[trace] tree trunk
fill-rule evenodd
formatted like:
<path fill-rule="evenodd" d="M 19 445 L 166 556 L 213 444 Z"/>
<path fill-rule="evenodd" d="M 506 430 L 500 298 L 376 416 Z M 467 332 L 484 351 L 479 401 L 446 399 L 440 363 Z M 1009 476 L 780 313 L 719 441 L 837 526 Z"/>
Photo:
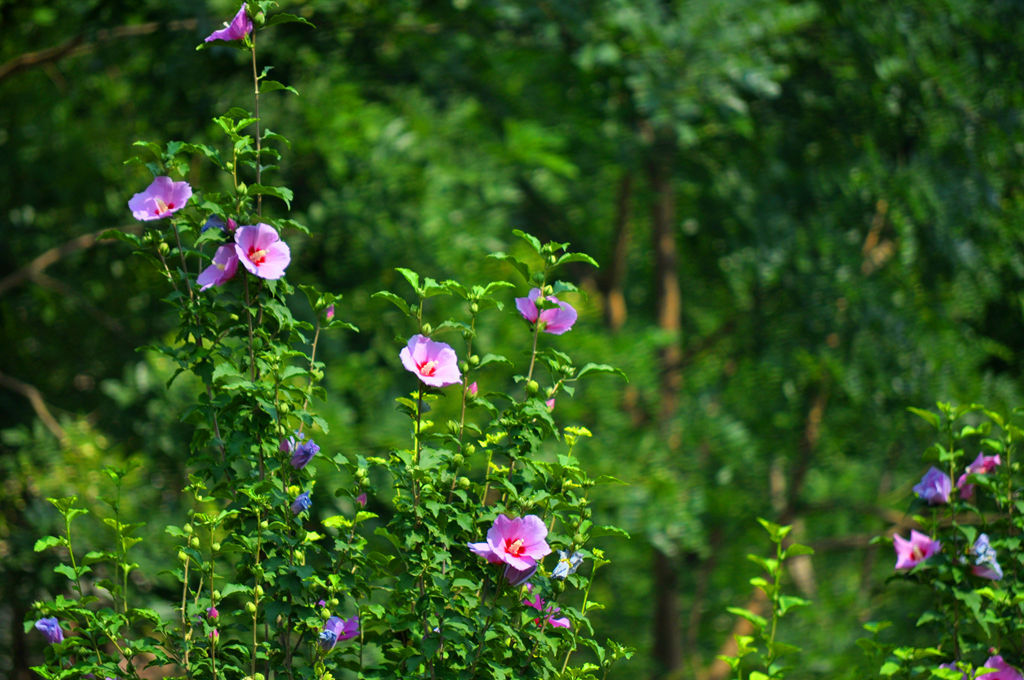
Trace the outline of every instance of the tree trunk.
<path fill-rule="evenodd" d="M 630 238 L 630 217 L 632 197 L 633 173 L 627 170 L 620 181 L 616 204 L 613 251 L 610 258 L 604 308 L 606 325 L 612 332 L 616 332 L 624 325 L 627 315 L 627 309 L 623 289 L 626 276 L 628 249 Z"/>
<path fill-rule="evenodd" d="M 675 232 L 675 199 L 671 180 L 674 146 L 670 144 L 658 148 L 648 168 L 654 203 L 652 207 L 652 235 L 655 269 L 658 324 L 670 341 L 658 351 L 660 405 L 658 415 L 659 429 L 668 451 L 678 449 L 680 442 L 679 433 L 673 430 L 674 418 L 682 384 L 680 331 L 681 327 L 681 300 Z M 678 576 L 675 561 L 656 548 L 653 569 L 653 591 L 655 595 L 653 650 L 655 665 L 659 674 L 672 675 L 682 667 L 683 638 L 677 588 Z"/>

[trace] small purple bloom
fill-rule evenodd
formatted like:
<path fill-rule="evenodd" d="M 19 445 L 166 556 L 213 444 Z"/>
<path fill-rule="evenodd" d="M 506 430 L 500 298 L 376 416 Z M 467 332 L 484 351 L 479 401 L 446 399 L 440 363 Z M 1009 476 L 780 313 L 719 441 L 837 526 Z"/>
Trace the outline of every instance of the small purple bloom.
<path fill-rule="evenodd" d="M 360 506 L 365 507 L 368 501 L 367 494 L 364 492 L 358 495 L 355 500 Z"/>
<path fill-rule="evenodd" d="M 212 620 L 218 619 L 219 613 L 215 606 L 212 606 L 206 609 L 207 617 Z"/>
<path fill-rule="evenodd" d="M 300 494 L 291 505 L 291 509 L 295 515 L 297 515 L 305 511 L 309 511 L 312 506 L 312 502 L 310 496 L 310 492 L 306 491 Z"/>
<path fill-rule="evenodd" d="M 317 606 L 321 607 L 325 607 L 326 605 L 326 601 L 322 599 L 318 601 Z"/>
<path fill-rule="evenodd" d="M 226 229 L 226 222 L 218 216 L 213 214 L 211 214 L 201 228 L 201 233 L 204 233 L 209 230 L 215 228 L 225 232 Z"/>
<path fill-rule="evenodd" d="M 235 15 L 230 23 L 225 28 L 215 31 L 205 38 L 204 42 L 209 42 L 215 40 L 223 40 L 228 41 L 244 39 L 252 30 L 253 26 L 251 20 L 248 16 L 245 3 L 243 3 L 240 10 Z"/>
<path fill-rule="evenodd" d="M 534 288 L 529 291 L 527 298 L 515 298 L 517 308 L 523 317 L 531 323 L 540 323 L 540 330 L 551 334 L 560 335 L 571 329 L 577 319 L 577 312 L 569 303 L 558 300 L 555 296 L 542 296 L 540 288 Z M 537 301 L 545 301 L 556 304 L 557 307 L 540 310 L 537 305 Z"/>
<path fill-rule="evenodd" d="M 325 317 L 326 321 L 330 322 L 334 318 L 335 314 L 335 307 L 333 303 L 326 308 L 325 313 Z"/>
<path fill-rule="evenodd" d="M 267 224 L 260 223 L 256 225 L 241 226 L 235 233 L 235 250 L 239 260 L 247 270 L 258 277 L 270 280 L 278 279 L 284 276 L 284 271 L 290 262 L 290 249 L 280 238 L 276 230 Z"/>
<path fill-rule="evenodd" d="M 461 376 L 455 351 L 446 343 L 434 341 L 421 334 L 416 334 L 408 341 L 407 346 L 400 351 L 400 358 L 404 367 L 409 371 L 415 374 L 425 384 L 436 387 L 443 387 L 461 382 Z"/>
<path fill-rule="evenodd" d="M 319 451 L 320 447 L 311 439 L 303 441 L 301 441 L 292 445 L 292 454 L 290 464 L 297 470 L 303 469 Z M 302 434 L 296 433 L 300 440 L 302 439 Z"/>
<path fill-rule="evenodd" d="M 151 184 L 142 192 L 136 194 L 128 201 L 128 206 L 135 218 L 142 221 L 147 221 L 165 218 L 185 206 L 192 194 L 191 186 L 186 181 L 176 182 L 172 181 L 170 177 L 161 176 L 155 178 Z"/>
<path fill-rule="evenodd" d="M 927 471 L 918 484 L 913 487 L 913 491 L 921 498 L 930 504 L 944 504 L 949 502 L 952 489 L 952 482 L 948 476 L 933 466 Z"/>
<path fill-rule="evenodd" d="M 971 551 L 975 557 L 975 563 L 972 567 L 972 572 L 974 575 L 992 580 L 1001 580 L 1003 576 L 1002 570 L 997 561 L 995 549 L 991 546 L 987 534 L 981 533 L 977 538 Z"/>
<path fill-rule="evenodd" d="M 35 624 L 35 628 L 41 632 L 51 644 L 57 644 L 64 641 L 64 637 L 62 629 L 58 620 L 56 617 L 40 618 Z"/>
<path fill-rule="evenodd" d="M 328 620 L 319 636 L 319 643 L 322 649 L 329 652 L 340 641 L 347 640 L 356 637 L 359 633 L 359 620 L 358 616 L 354 616 L 348 619 L 344 620 L 336 616 L 331 616 Z"/>
<path fill-rule="evenodd" d="M 236 273 L 239 260 L 233 246 L 225 244 L 220 246 L 214 255 L 212 264 L 197 276 L 197 284 L 201 286 L 200 291 L 205 290 L 214 285 L 222 285 L 233 277 Z"/>
<path fill-rule="evenodd" d="M 545 603 L 538 593 L 532 600 L 524 599 L 522 603 L 541 612 L 542 616 L 533 620 L 538 627 L 544 627 L 545 624 L 549 624 L 554 627 L 563 628 L 571 628 L 571 623 L 567 617 L 554 618 L 554 614 L 560 612 L 560 608 L 551 603 Z M 532 592 L 532 586 L 527 584 L 528 592 Z"/>
<path fill-rule="evenodd" d="M 208 635 L 208 636 L 211 640 L 215 642 L 219 639 L 219 629 L 215 628 L 211 630 L 211 631 Z"/>
<path fill-rule="evenodd" d="M 472 397 L 476 397 L 478 393 L 478 386 L 476 381 L 467 386 L 467 393 Z"/>

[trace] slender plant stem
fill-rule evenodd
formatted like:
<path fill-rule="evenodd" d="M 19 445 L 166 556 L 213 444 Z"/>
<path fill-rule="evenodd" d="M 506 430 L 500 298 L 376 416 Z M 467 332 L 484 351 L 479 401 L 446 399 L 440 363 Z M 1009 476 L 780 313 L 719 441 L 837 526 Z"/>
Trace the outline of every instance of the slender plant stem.
<path fill-rule="evenodd" d="M 251 35 L 252 70 L 254 85 L 254 111 L 256 130 L 255 138 L 256 144 L 256 183 L 261 185 L 261 136 L 260 132 L 259 91 L 259 78 L 257 72 L 255 38 L 255 31 Z M 261 216 L 262 194 L 257 194 L 257 216 Z"/>

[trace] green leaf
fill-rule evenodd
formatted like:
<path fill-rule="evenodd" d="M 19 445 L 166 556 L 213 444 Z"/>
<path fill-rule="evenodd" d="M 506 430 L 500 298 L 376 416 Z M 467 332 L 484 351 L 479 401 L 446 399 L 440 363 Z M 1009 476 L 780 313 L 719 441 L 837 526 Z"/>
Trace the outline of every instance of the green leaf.
<path fill-rule="evenodd" d="M 34 552 L 40 552 L 56 545 L 64 543 L 63 539 L 53 536 L 46 536 L 37 540 L 34 545 Z"/>
<path fill-rule="evenodd" d="M 560 266 L 560 265 L 572 262 L 585 262 L 599 269 L 599 264 L 589 255 L 582 253 L 567 253 L 558 258 L 559 259 L 555 262 L 555 266 Z"/>
<path fill-rule="evenodd" d="M 913 407 L 907 407 L 908 411 L 920 417 L 937 429 L 939 428 L 941 422 L 939 414 Z"/>
<path fill-rule="evenodd" d="M 530 234 L 518 229 L 513 229 L 513 234 L 529 243 L 539 255 L 542 251 L 542 245 L 539 239 Z"/>
<path fill-rule="evenodd" d="M 389 291 L 379 291 L 372 294 L 370 298 L 381 298 L 390 302 L 399 308 L 406 316 L 412 316 L 408 305 L 404 299 Z"/>
<path fill-rule="evenodd" d="M 420 277 L 417 273 L 409 269 L 400 267 L 394 269 L 402 275 L 417 293 L 419 295 L 421 295 Z"/>
<path fill-rule="evenodd" d="M 277 187 L 268 185 L 254 184 L 248 187 L 249 194 L 267 195 L 275 197 L 283 201 L 289 209 L 293 196 L 293 192 L 289 189 L 285 187 Z"/>
<path fill-rule="evenodd" d="M 727 607 L 728 612 L 741 617 L 749 621 L 759 630 L 763 630 L 767 624 L 766 619 L 744 608 L 736 607 Z"/>
<path fill-rule="evenodd" d="M 272 80 L 263 80 L 260 85 L 260 93 L 263 94 L 280 90 L 284 90 L 297 95 L 300 93 L 292 86 L 288 86 L 278 81 Z"/>
<path fill-rule="evenodd" d="M 288 13 L 280 12 L 268 17 L 264 24 L 264 27 L 268 27 L 285 23 L 300 23 L 315 28 L 315 25 L 311 22 L 303 17 Z"/>

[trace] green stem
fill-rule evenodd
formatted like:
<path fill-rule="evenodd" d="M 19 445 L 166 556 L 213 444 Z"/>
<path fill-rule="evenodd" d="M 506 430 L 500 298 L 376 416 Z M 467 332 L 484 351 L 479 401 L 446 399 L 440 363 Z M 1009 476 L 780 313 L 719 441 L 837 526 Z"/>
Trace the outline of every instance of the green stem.
<path fill-rule="evenodd" d="M 259 78 L 257 73 L 255 39 L 255 31 L 251 35 L 251 48 L 252 70 L 254 85 L 254 112 L 256 131 L 255 137 L 256 145 L 256 183 L 261 185 L 261 137 L 260 132 L 259 93 Z M 262 194 L 257 194 L 257 216 L 261 216 Z"/>

